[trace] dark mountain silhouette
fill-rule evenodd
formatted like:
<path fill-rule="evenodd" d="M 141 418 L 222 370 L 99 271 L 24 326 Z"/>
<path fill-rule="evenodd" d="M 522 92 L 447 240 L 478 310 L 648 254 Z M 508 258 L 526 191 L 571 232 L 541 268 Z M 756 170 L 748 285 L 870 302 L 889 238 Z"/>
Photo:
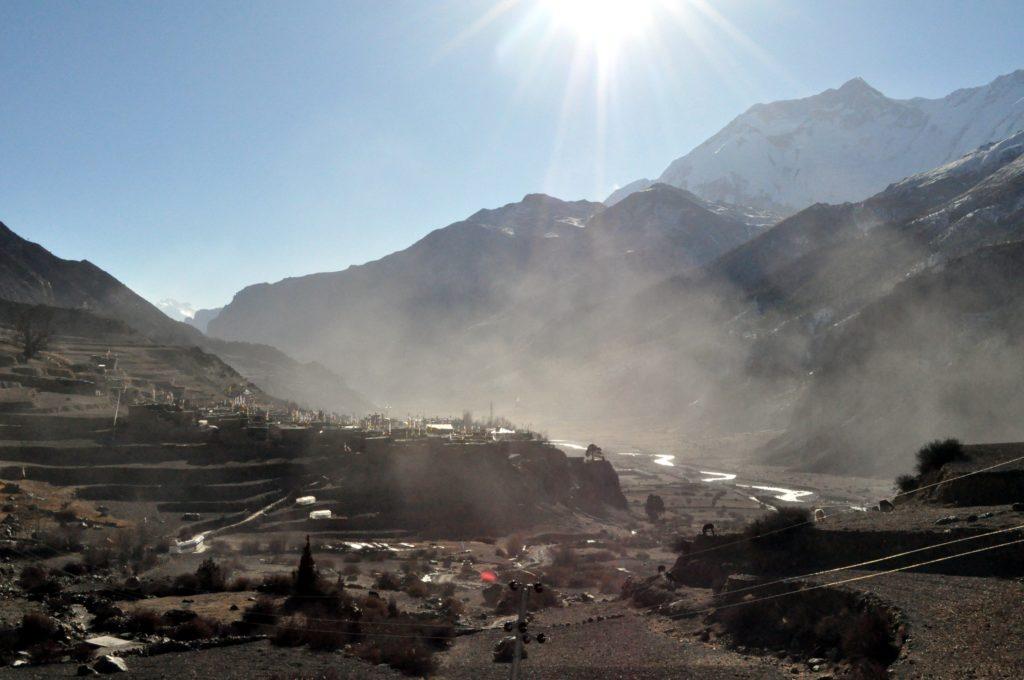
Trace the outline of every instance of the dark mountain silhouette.
<path fill-rule="evenodd" d="M 314 407 L 361 412 L 371 407 L 367 401 L 345 385 L 343 380 L 320 365 L 298 362 L 273 347 L 208 338 L 191 326 L 173 320 L 106 272 L 87 261 L 71 261 L 56 257 L 42 246 L 25 240 L 0 222 L 0 299 L 16 302 L 82 310 L 121 321 L 153 343 L 186 346 L 197 346 L 218 356 L 241 374 L 274 396 Z"/>

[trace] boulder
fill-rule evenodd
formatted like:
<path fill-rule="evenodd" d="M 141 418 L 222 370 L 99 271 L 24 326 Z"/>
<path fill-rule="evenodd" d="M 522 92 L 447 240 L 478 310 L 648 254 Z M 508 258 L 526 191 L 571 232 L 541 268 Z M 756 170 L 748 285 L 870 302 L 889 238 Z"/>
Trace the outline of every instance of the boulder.
<path fill-rule="evenodd" d="M 106 655 L 101 657 L 94 663 L 92 668 L 99 673 L 104 674 L 111 674 L 129 671 L 127 665 L 123 659 L 119 657 L 110 655 Z"/>
<path fill-rule="evenodd" d="M 493 648 L 493 661 L 497 663 L 511 663 L 513 659 L 516 642 L 516 636 L 508 636 L 501 639 Z M 523 647 L 521 655 L 522 660 L 528 658 L 527 650 Z"/>

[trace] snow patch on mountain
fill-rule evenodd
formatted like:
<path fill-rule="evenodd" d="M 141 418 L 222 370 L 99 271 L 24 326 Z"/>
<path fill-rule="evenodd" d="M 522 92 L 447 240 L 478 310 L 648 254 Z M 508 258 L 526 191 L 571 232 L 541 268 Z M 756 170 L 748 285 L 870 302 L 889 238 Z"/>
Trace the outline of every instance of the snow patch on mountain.
<path fill-rule="evenodd" d="M 177 321 L 186 321 L 193 318 L 197 311 L 190 303 L 182 302 L 169 298 L 165 298 L 156 302 L 155 306 L 163 312 L 169 317 Z"/>
<path fill-rule="evenodd" d="M 917 98 L 902 100 L 889 98 L 859 78 L 807 98 L 754 105 L 711 138 L 669 165 L 658 181 L 688 190 L 708 200 L 790 213 L 817 202 L 837 203 L 862 200 L 901 178 L 945 164 L 982 145 L 1005 138 L 1024 129 L 1024 70 L 1019 70 L 979 87 L 960 89 L 940 99 Z M 644 179 L 629 184 L 610 195 L 605 203 L 613 204 L 630 193 L 650 187 L 651 181 Z"/>

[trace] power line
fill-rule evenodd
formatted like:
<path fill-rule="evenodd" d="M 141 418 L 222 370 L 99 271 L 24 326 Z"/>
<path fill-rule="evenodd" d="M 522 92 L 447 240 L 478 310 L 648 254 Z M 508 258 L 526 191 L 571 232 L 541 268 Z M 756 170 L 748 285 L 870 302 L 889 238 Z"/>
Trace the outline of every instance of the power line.
<path fill-rule="evenodd" d="M 731 594 L 751 591 L 779 584 L 858 568 L 887 561 L 894 559 L 959 543 L 1024 529 L 1024 524 L 1012 527 L 1005 528 L 922 547 L 900 552 L 869 560 L 805 574 L 781 578 L 771 581 L 733 590 L 727 591 Z M 662 605 L 654 605 L 651 610 Z"/>
<path fill-rule="evenodd" d="M 832 582 L 810 586 L 797 590 L 769 595 L 749 600 L 668 615 L 673 620 L 712 611 L 754 604 L 783 597 L 870 579 L 946 561 L 1001 548 L 1016 544 L 1024 543 L 1024 537 L 992 546 L 988 546 L 948 556 L 941 557 L 926 561 L 894 568 L 889 570 L 867 574 Z"/>

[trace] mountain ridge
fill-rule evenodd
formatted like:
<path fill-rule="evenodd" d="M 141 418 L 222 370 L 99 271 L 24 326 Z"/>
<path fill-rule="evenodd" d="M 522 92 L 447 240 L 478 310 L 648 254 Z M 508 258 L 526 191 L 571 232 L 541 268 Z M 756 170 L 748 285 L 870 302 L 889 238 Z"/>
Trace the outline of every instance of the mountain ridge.
<path fill-rule="evenodd" d="M 657 180 L 692 191 L 705 199 L 769 208 L 789 215 L 816 202 L 838 203 L 863 200 L 896 180 L 946 163 L 983 144 L 1002 139 L 1024 128 L 1024 69 L 997 77 L 985 85 L 959 89 L 941 98 L 890 99 L 859 77 L 805 98 L 754 104 L 706 141 L 672 162 Z M 638 180 L 610 194 L 605 203 L 615 203 L 648 180 Z"/>

